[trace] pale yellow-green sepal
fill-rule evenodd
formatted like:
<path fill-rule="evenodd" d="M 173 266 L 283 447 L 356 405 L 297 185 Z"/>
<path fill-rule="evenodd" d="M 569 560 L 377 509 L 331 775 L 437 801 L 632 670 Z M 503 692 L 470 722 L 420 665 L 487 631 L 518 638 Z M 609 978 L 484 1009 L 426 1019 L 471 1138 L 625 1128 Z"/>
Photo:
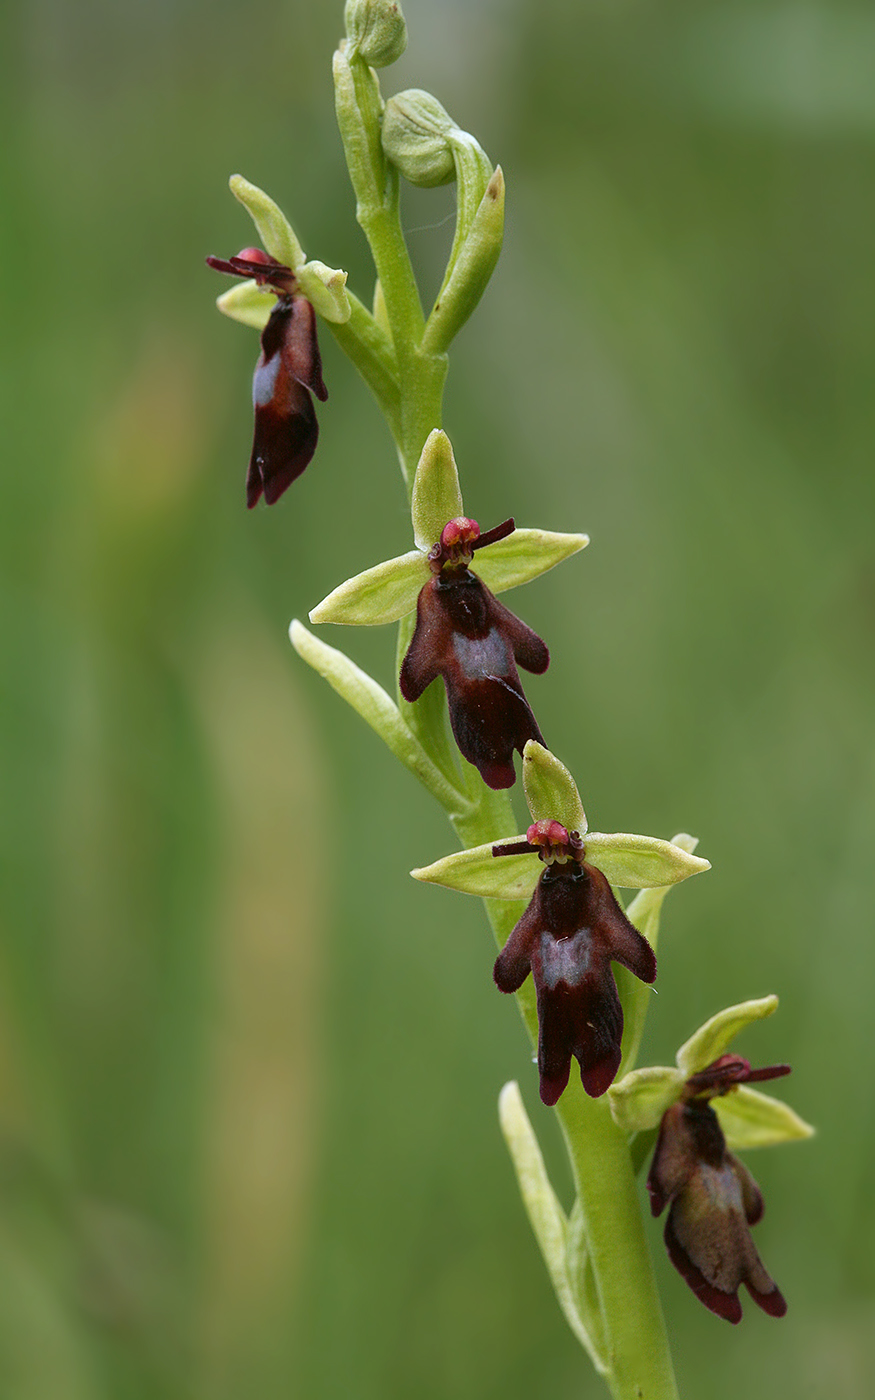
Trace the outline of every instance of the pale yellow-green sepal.
<path fill-rule="evenodd" d="M 410 871 L 413 878 L 428 883 L 438 884 L 457 891 L 485 897 L 508 899 L 530 899 L 537 883 L 541 869 L 539 858 L 534 852 L 493 858 L 492 845 L 526 840 L 525 836 L 515 835 L 496 838 L 495 842 L 465 850 L 439 860 L 428 866 Z"/>
<path fill-rule="evenodd" d="M 533 821 L 550 820 L 559 821 L 569 831 L 576 831 L 583 835 L 587 828 L 586 817 L 577 787 L 570 772 L 560 760 L 537 741 L 530 740 L 525 744 L 522 773 L 525 795 Z"/>
<path fill-rule="evenodd" d="M 684 1078 L 688 1078 L 711 1064 L 724 1053 L 733 1039 L 749 1025 L 774 1013 L 778 1006 L 778 996 L 771 995 L 764 998 L 750 1000 L 724 1009 L 704 1023 L 678 1050 L 676 1062 Z"/>
<path fill-rule="evenodd" d="M 297 273 L 298 268 L 305 262 L 305 254 L 288 220 L 273 200 L 262 190 L 239 174 L 230 176 L 229 185 L 232 193 L 247 210 L 254 222 L 266 251 L 279 262 Z"/>
<path fill-rule="evenodd" d="M 506 591 L 537 578 L 587 546 L 589 539 L 585 534 L 568 534 L 521 527 L 503 539 L 476 552 L 472 568 L 494 594 Z"/>
<path fill-rule="evenodd" d="M 261 288 L 252 280 L 247 280 L 232 287 L 217 298 L 216 304 L 219 310 L 228 317 L 259 331 L 263 330 L 276 303 L 276 297 L 269 288 Z"/>
<path fill-rule="evenodd" d="M 329 623 L 359 625 L 380 625 L 397 621 L 416 606 L 418 593 L 430 575 L 423 553 L 415 550 L 379 564 L 345 581 L 310 611 L 309 618 L 314 624 Z"/>
<path fill-rule="evenodd" d="M 671 1067 L 649 1066 L 629 1073 L 612 1085 L 607 1092 L 612 1115 L 617 1125 L 629 1132 L 645 1131 L 658 1127 L 665 1112 L 681 1095 L 685 1079 L 680 1071 Z"/>
<path fill-rule="evenodd" d="M 737 1150 L 776 1145 L 789 1141 L 800 1140 L 811 1137 L 816 1130 L 784 1103 L 745 1085 L 740 1085 L 737 1089 L 722 1097 L 712 1101 L 730 1148 Z"/>
<path fill-rule="evenodd" d="M 331 268 L 317 260 L 310 260 L 294 270 L 300 291 L 322 318 L 336 324 L 344 324 L 351 318 L 351 304 L 346 290 L 347 272 Z"/>
<path fill-rule="evenodd" d="M 710 863 L 667 841 L 652 837 L 625 833 L 604 834 L 591 832 L 586 835 L 584 845 L 584 859 L 601 870 L 615 887 L 640 889 L 671 885 L 710 868 Z"/>
<path fill-rule="evenodd" d="M 414 477 L 411 501 L 411 512 L 415 543 L 420 550 L 427 552 L 438 542 L 444 526 L 451 520 L 463 516 L 463 505 L 458 473 L 449 438 L 441 429 L 434 429 L 430 433 L 424 445 Z"/>

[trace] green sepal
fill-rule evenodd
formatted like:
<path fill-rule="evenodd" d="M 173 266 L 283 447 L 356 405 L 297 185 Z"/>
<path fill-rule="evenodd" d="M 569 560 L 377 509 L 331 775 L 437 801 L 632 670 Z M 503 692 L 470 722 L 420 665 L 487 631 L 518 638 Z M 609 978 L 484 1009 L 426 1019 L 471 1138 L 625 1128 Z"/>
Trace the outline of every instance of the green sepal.
<path fill-rule="evenodd" d="M 525 836 L 515 834 L 507 837 L 498 837 L 495 841 L 447 856 L 426 867 L 414 869 L 410 872 L 413 878 L 428 883 L 438 884 L 459 892 L 500 899 L 531 899 L 542 868 L 536 853 L 497 857 L 492 856 L 493 845 L 525 840 Z"/>
<path fill-rule="evenodd" d="M 546 748 L 536 741 L 528 740 L 524 748 L 522 773 L 525 794 L 533 822 L 544 820 L 558 820 L 567 830 L 585 834 L 587 827 L 586 817 L 577 787 L 569 770 Z"/>
<path fill-rule="evenodd" d="M 387 746 L 442 804 L 453 817 L 464 814 L 469 806 L 468 800 L 438 769 L 403 720 L 393 700 L 375 680 L 357 666 L 342 652 L 325 644 L 311 634 L 296 618 L 290 625 L 289 633 L 292 644 L 302 659 L 327 680 L 332 687 L 366 722 L 383 740 Z"/>
<path fill-rule="evenodd" d="M 411 512 L 415 542 L 418 548 L 426 553 L 438 542 L 445 524 L 465 514 L 457 469 L 450 440 L 441 429 L 433 429 L 429 434 L 421 453 L 414 477 L 411 500 Z"/>
<path fill-rule="evenodd" d="M 289 222 L 276 204 L 266 193 L 239 174 L 230 176 L 229 185 L 232 193 L 247 210 L 254 222 L 266 251 L 282 264 L 297 273 L 298 268 L 305 263 L 305 254 Z"/>
<path fill-rule="evenodd" d="M 301 293 L 310 302 L 317 314 L 332 323 L 345 324 L 351 317 L 351 304 L 346 290 L 347 272 L 331 268 L 318 260 L 312 260 L 295 269 L 295 274 Z"/>
<path fill-rule="evenodd" d="M 784 1103 L 746 1085 L 741 1085 L 730 1093 L 712 1101 L 730 1148 L 736 1150 L 776 1145 L 790 1141 L 806 1139 L 816 1131 Z"/>
<path fill-rule="evenodd" d="M 275 295 L 267 289 L 260 288 L 254 280 L 247 280 L 233 286 L 217 298 L 216 305 L 221 312 L 232 319 L 260 331 L 267 325 L 271 312 L 276 304 Z"/>
<path fill-rule="evenodd" d="M 650 1066 L 629 1072 L 608 1089 L 608 1100 L 613 1118 L 619 1127 L 630 1132 L 646 1131 L 658 1127 L 666 1110 L 680 1098 L 685 1081 L 682 1072 L 671 1067 Z"/>
<path fill-rule="evenodd" d="M 709 1019 L 677 1051 L 676 1062 L 685 1080 L 710 1065 L 725 1052 L 733 1039 L 748 1026 L 773 1014 L 778 1006 L 778 996 L 772 995 L 764 998 L 751 1000 L 726 1008 Z"/>
<path fill-rule="evenodd" d="M 549 1180 L 541 1150 L 524 1106 L 517 1082 L 505 1084 L 499 1096 L 499 1120 L 516 1175 L 521 1196 L 560 1306 L 573 1333 L 588 1352 L 600 1373 L 606 1371 L 606 1360 L 595 1345 L 591 1333 L 580 1313 L 569 1267 L 569 1223 Z M 583 1260 L 577 1260 L 582 1273 Z"/>
<path fill-rule="evenodd" d="M 505 182 L 500 165 L 492 172 L 469 228 L 451 257 L 449 273 L 429 316 L 422 342 L 423 351 L 433 354 L 444 353 L 479 303 L 497 264 L 503 241 L 505 197 Z M 466 153 L 456 150 L 457 180 L 461 183 L 460 155 Z"/>
<path fill-rule="evenodd" d="M 589 544 L 589 537 L 584 534 L 569 534 L 529 528 L 519 528 L 503 539 L 476 551 L 472 568 L 493 593 L 499 593 L 517 587 L 538 577 L 581 550 Z"/>
<path fill-rule="evenodd" d="M 313 624 L 327 623 L 365 625 L 380 625 L 397 621 L 416 606 L 418 594 L 430 574 L 422 552 L 414 550 L 374 566 L 345 581 L 310 611 L 309 618 Z"/>
<path fill-rule="evenodd" d="M 624 833 L 587 833 L 584 843 L 584 860 L 601 870 L 615 887 L 640 889 L 671 885 L 710 868 L 710 862 L 694 855 L 663 839 Z"/>

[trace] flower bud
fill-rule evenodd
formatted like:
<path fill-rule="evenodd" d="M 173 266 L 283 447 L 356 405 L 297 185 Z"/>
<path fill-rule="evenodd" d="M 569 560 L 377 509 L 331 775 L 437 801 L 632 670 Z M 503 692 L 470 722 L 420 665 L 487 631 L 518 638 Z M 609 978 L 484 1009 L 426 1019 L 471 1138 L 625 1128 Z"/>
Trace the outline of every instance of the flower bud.
<path fill-rule="evenodd" d="M 393 0 L 346 0 L 345 11 L 345 24 L 349 43 L 348 58 L 358 55 L 369 65 L 376 68 L 387 66 L 400 58 L 406 49 L 407 41 L 406 24 L 400 5 Z"/>
<path fill-rule="evenodd" d="M 430 188 L 450 182 L 456 176 L 452 136 L 459 129 L 442 106 L 431 94 L 419 89 L 409 89 L 389 99 L 385 109 L 382 131 L 382 143 L 385 154 L 411 184 Z"/>

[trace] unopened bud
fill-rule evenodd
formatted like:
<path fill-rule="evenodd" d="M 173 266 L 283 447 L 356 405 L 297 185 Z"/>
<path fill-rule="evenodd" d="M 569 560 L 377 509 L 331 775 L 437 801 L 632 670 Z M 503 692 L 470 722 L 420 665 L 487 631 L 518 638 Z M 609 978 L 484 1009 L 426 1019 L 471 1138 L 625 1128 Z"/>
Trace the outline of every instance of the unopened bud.
<path fill-rule="evenodd" d="M 369 65 L 376 68 L 387 66 L 401 57 L 407 46 L 407 33 L 405 20 L 399 4 L 394 0 L 346 0 L 345 11 L 345 23 L 349 46 L 347 52 L 350 59 L 358 55 Z"/>
<path fill-rule="evenodd" d="M 456 176 L 452 136 L 459 129 L 441 104 L 430 93 L 417 89 L 410 89 L 396 95 L 387 102 L 383 119 L 382 142 L 385 154 L 411 184 L 422 187 L 434 187 L 450 182 Z"/>

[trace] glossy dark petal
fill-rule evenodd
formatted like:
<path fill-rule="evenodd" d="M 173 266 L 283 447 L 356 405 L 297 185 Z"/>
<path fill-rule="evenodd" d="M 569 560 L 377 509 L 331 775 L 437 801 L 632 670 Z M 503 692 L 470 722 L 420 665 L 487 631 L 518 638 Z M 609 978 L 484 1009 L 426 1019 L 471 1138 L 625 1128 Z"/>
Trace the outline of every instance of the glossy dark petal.
<path fill-rule="evenodd" d="M 514 782 L 513 751 L 522 752 L 528 739 L 545 742 L 522 690 L 516 665 L 517 651 L 531 669 L 544 669 L 549 661 L 547 649 L 537 636 L 496 600 L 480 579 L 464 568 L 448 576 L 436 575 L 423 586 L 418 599 L 416 628 L 401 668 L 399 683 L 403 697 L 413 703 L 438 675 L 444 679 L 452 729 L 461 754 L 479 770 L 486 784 L 495 789 L 510 787 Z"/>
<path fill-rule="evenodd" d="M 316 336 L 314 313 L 308 302 L 300 297 L 283 297 L 277 303 L 262 334 L 262 348 L 253 379 L 255 430 L 247 480 L 247 505 L 252 508 L 263 494 L 267 505 L 275 503 L 287 488 L 304 470 L 314 455 L 318 439 L 318 426 L 310 394 L 311 388 L 321 399 L 326 397 Z"/>
<path fill-rule="evenodd" d="M 536 988 L 539 1022 L 538 1066 L 542 1101 L 554 1105 L 567 1085 L 572 1057 L 578 1059 L 584 1090 L 596 1098 L 611 1085 L 620 1065 L 623 1016 L 610 961 L 620 961 L 645 981 L 655 979 L 656 959 L 645 939 L 626 919 L 601 871 L 571 861 L 550 866 L 544 871 L 529 906 L 511 934 L 494 967 L 494 977 L 499 989 L 507 992 L 518 991 L 530 969 Z"/>
<path fill-rule="evenodd" d="M 762 1195 L 746 1167 L 727 1150 L 720 1123 L 707 1101 L 676 1102 L 664 1115 L 647 1183 L 655 1216 L 670 1204 L 664 1239 L 671 1260 L 700 1301 L 714 1313 L 736 1324 L 743 1314 L 737 1291 L 743 1282 L 756 1304 L 775 1317 L 786 1313 L 786 1302 L 764 1267 L 751 1238 L 750 1229 L 763 1215 Z"/>

